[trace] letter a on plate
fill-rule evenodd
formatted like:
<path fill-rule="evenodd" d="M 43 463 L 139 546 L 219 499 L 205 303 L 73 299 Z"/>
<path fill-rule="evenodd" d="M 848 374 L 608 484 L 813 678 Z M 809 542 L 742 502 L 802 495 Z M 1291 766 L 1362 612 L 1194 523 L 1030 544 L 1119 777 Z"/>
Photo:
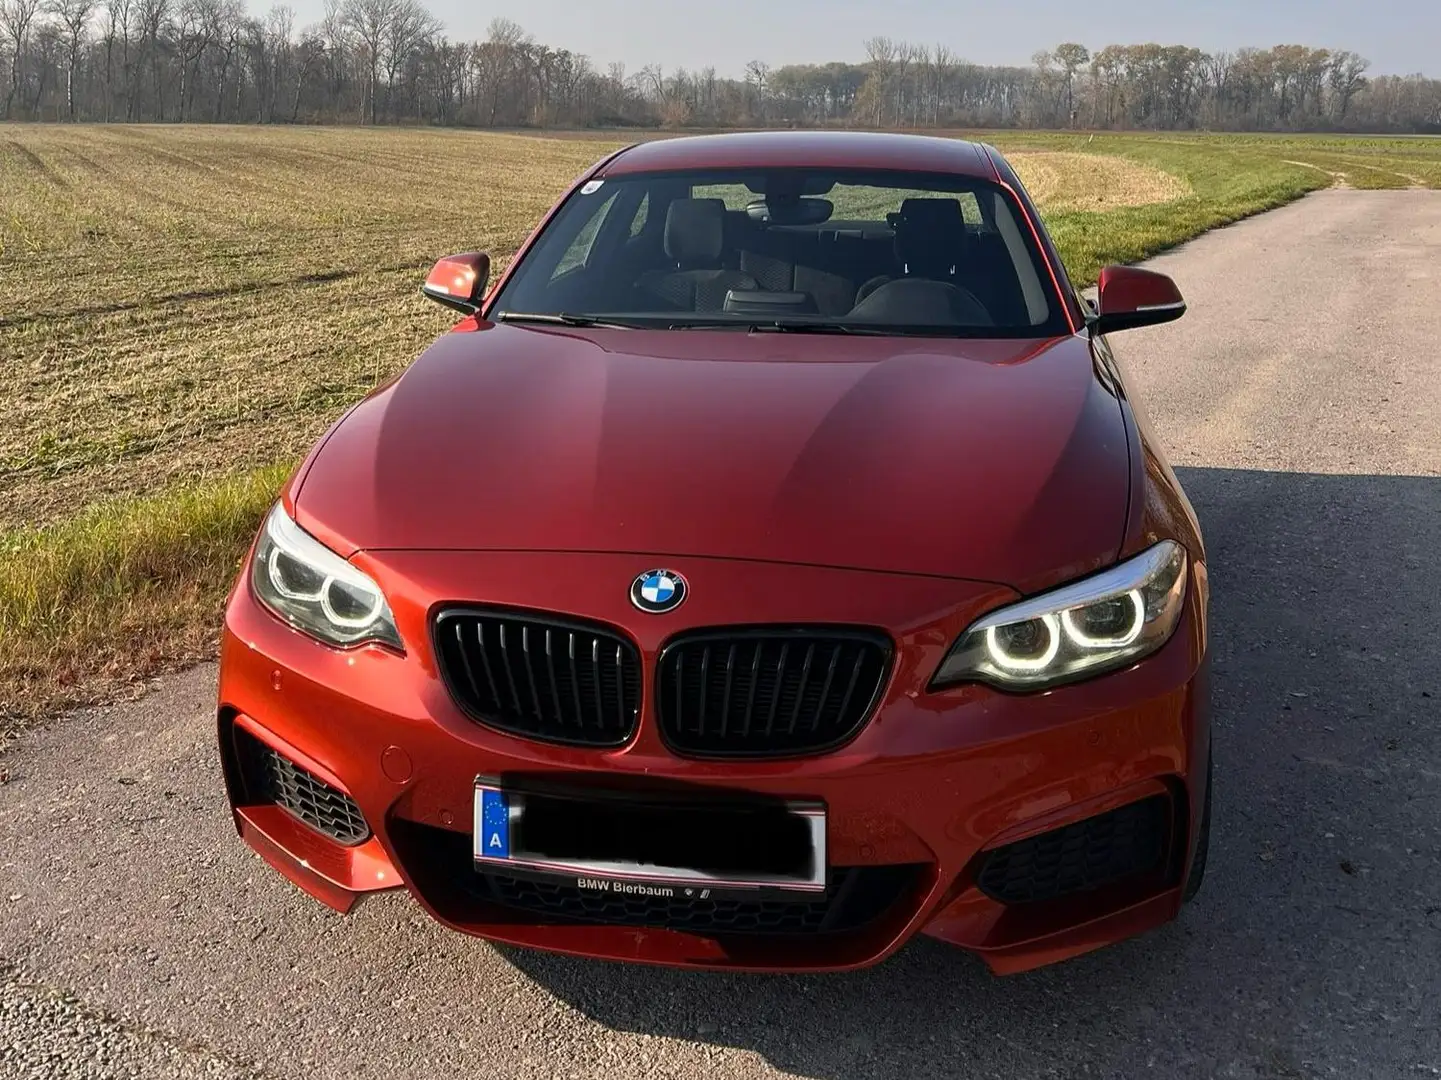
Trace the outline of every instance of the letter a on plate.
<path fill-rule="evenodd" d="M 482 824 L 483 830 L 481 854 L 486 857 L 497 858 L 509 858 L 509 815 L 506 797 L 503 792 L 487 789 L 482 791 Z"/>

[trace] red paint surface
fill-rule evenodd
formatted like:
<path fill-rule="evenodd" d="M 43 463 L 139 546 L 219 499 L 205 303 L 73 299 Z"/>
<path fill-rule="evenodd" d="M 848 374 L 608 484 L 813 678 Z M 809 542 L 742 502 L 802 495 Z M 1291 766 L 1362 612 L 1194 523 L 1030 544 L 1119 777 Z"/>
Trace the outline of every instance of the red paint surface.
<path fill-rule="evenodd" d="M 1112 563 L 1120 545 L 1130 484 L 1126 431 L 1120 404 L 1095 380 L 1088 342 L 1080 335 L 1043 342 L 769 336 L 719 331 L 565 330 L 487 324 L 473 333 L 445 335 L 400 377 L 354 411 L 310 468 L 297 503 L 298 523 L 338 551 L 405 549 L 643 552 L 667 558 L 707 555 L 992 580 L 1029 592 Z"/>
<path fill-rule="evenodd" d="M 1139 309 L 1168 307 L 1184 304 L 1183 298 L 1174 281 L 1168 275 L 1133 267 L 1112 266 L 1102 269 L 1098 279 L 1098 300 L 1101 311 L 1108 313 L 1134 311 Z"/>
<path fill-rule="evenodd" d="M 787 167 L 893 169 L 948 173 L 981 178 L 991 177 L 993 169 L 979 144 L 950 138 L 866 132 L 754 132 L 656 140 L 636 145 L 615 156 L 594 174 L 603 177 L 672 170 Z"/>

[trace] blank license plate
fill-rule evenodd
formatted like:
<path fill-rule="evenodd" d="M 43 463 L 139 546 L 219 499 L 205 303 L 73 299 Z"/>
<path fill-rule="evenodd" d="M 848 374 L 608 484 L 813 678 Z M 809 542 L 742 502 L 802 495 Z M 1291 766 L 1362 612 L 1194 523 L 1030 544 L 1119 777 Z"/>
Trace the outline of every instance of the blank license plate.
<path fill-rule="evenodd" d="M 515 790 L 480 779 L 474 793 L 474 854 L 478 869 L 501 870 L 513 876 L 565 881 L 575 886 L 603 891 L 712 898 L 732 894 L 819 894 L 826 889 L 826 817 L 824 807 L 813 803 L 761 803 L 693 801 Z"/>

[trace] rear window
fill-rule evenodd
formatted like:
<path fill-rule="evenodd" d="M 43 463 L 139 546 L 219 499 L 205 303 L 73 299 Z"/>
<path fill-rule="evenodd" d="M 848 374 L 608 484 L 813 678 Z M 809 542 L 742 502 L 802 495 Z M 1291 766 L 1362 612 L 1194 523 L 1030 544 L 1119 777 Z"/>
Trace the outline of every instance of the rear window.
<path fill-rule="evenodd" d="M 878 223 L 894 212 L 898 212 L 907 198 L 924 199 L 933 197 L 935 193 L 921 189 L 900 190 L 892 187 L 838 183 L 826 196 L 833 205 L 833 217 L 840 220 Z M 741 211 L 757 199 L 755 194 L 743 184 L 696 185 L 692 190 L 693 197 L 722 199 L 729 211 Z M 984 224 L 975 192 L 957 192 L 954 197 L 966 222 L 974 226 Z"/>
<path fill-rule="evenodd" d="M 582 316 L 642 326 L 746 326 L 759 322 L 870 332 L 1015 337 L 1066 333 L 1069 328 L 1039 250 L 1013 197 L 999 186 L 969 177 L 898 172 L 774 169 L 637 174 L 591 182 L 571 195 L 523 258 L 488 312 L 491 317 L 528 314 Z"/>

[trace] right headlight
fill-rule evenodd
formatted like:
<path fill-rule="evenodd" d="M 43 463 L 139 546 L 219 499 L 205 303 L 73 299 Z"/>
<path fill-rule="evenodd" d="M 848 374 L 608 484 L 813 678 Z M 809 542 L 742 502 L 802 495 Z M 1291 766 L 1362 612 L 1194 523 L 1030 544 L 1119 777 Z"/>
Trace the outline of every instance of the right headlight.
<path fill-rule="evenodd" d="M 344 647 L 370 642 L 384 643 L 398 649 L 403 647 L 389 605 L 375 581 L 301 529 L 278 502 L 266 518 L 256 549 L 251 576 L 252 590 L 261 603 L 296 628 L 329 645 Z"/>
<path fill-rule="evenodd" d="M 931 681 L 932 690 L 970 681 L 988 683 L 1004 690 L 1034 690 L 1086 678 L 1130 665 L 1160 648 L 1170 637 L 1180 619 L 1187 581 L 1187 556 L 1180 544 L 1167 540 L 1100 574 L 990 613 L 969 628 L 953 646 Z"/>

